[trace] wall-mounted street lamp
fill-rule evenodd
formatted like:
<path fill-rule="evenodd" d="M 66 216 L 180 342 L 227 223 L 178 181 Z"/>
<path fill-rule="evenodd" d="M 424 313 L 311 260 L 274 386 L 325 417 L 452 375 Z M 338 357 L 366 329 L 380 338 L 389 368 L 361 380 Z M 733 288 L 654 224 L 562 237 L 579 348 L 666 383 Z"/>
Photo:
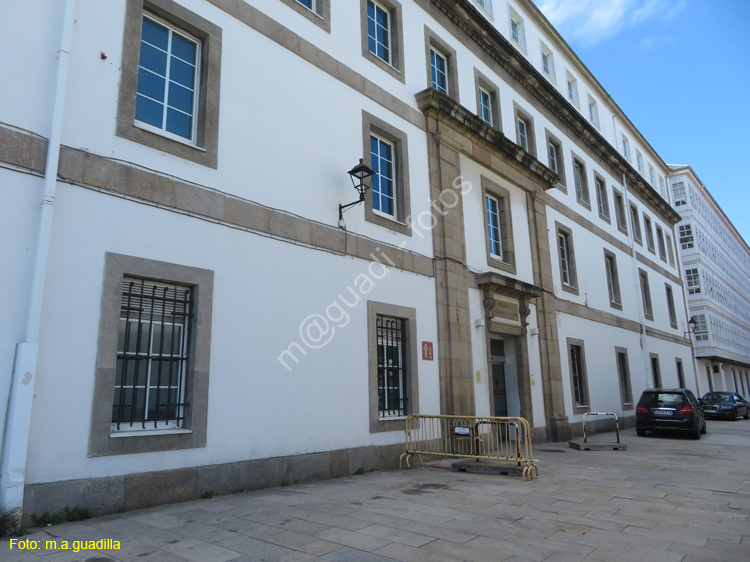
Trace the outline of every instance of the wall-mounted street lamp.
<path fill-rule="evenodd" d="M 350 207 L 358 204 L 364 202 L 366 193 L 370 186 L 372 178 L 375 172 L 364 164 L 363 158 L 360 158 L 358 164 L 348 172 L 351 178 L 353 186 L 359 195 L 359 199 L 351 203 L 343 205 L 339 204 L 339 218 L 338 227 L 345 230 L 346 226 L 343 219 L 343 212 Z"/>
<path fill-rule="evenodd" d="M 688 322 L 689 327 L 689 331 L 683 333 L 686 335 L 690 333 L 695 333 L 695 329 L 697 324 L 697 322 L 694 316 L 691 316 L 691 317 Z"/>

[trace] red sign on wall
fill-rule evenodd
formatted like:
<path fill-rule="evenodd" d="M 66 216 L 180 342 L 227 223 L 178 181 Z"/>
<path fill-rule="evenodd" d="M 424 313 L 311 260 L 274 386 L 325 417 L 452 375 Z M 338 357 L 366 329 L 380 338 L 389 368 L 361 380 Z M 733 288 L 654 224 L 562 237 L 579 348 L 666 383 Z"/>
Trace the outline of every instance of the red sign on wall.
<path fill-rule="evenodd" d="M 423 360 L 429 361 L 433 361 L 433 342 L 428 342 L 422 341 L 422 350 Z"/>

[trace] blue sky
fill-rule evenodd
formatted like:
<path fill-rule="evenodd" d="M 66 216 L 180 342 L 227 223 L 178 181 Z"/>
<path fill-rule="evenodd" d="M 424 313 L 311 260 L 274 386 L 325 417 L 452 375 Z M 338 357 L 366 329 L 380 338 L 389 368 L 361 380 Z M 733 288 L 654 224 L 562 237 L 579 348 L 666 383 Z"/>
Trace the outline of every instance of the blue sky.
<path fill-rule="evenodd" d="M 750 182 L 748 173 L 750 134 L 750 0 L 533 0 L 667 164 L 690 164 L 745 240 L 750 244 Z"/>

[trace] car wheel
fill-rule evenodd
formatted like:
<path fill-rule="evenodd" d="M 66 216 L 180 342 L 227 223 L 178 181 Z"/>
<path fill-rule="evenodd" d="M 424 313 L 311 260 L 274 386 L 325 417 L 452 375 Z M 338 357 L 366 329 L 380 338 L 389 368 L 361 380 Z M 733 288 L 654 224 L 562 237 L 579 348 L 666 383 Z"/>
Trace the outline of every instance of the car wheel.
<path fill-rule="evenodd" d="M 747 408 L 743 419 L 750 420 L 750 408 Z"/>
<path fill-rule="evenodd" d="M 736 407 L 733 411 L 731 417 L 730 415 L 730 420 L 733 421 L 737 421 L 738 417 Z"/>
<path fill-rule="evenodd" d="M 705 434 L 707 433 L 707 425 L 705 421 L 704 422 L 702 428 L 700 431 L 700 433 Z"/>
<path fill-rule="evenodd" d="M 700 429 L 697 429 L 691 433 L 691 438 L 697 440 L 699 440 L 701 437 L 701 433 Z"/>
<path fill-rule="evenodd" d="M 642 437 L 646 436 L 646 430 L 642 428 L 636 428 L 636 432 L 638 436 Z"/>

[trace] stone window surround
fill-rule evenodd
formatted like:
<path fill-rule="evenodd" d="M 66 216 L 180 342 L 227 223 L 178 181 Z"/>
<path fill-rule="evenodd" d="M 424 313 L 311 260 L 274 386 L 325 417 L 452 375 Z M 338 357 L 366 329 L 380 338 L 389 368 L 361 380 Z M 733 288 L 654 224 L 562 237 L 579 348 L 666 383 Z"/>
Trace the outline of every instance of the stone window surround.
<path fill-rule="evenodd" d="M 474 77 L 477 108 L 477 115 L 481 116 L 481 104 L 479 92 L 480 87 L 490 94 L 490 105 L 492 113 L 492 127 L 502 131 L 502 123 L 500 102 L 499 95 L 499 90 L 496 84 L 489 79 L 475 67 L 474 69 Z"/>
<path fill-rule="evenodd" d="M 654 321 L 652 299 L 650 291 L 650 288 L 647 271 L 641 268 L 638 268 L 639 276 L 639 283 L 642 300 L 642 303 L 644 315 L 647 320 Z"/>
<path fill-rule="evenodd" d="M 573 168 L 573 185 L 575 192 L 577 202 L 589 210 L 591 210 L 591 202 L 588 180 L 587 169 L 584 160 L 577 155 L 574 151 L 571 151 L 571 156 Z M 575 184 L 575 166 L 577 163 L 581 169 L 582 190 L 581 191 L 585 198 L 579 198 Z"/>
<path fill-rule="evenodd" d="M 577 279 L 577 269 L 575 263 L 575 254 L 574 250 L 572 230 L 555 220 L 555 246 L 557 247 L 558 259 L 558 267 L 560 278 L 560 286 L 562 290 L 577 295 L 579 294 Z M 569 276 L 570 284 L 566 285 L 563 281 L 562 260 L 560 255 L 559 242 L 559 234 L 565 234 L 568 242 L 568 258 Z"/>
<path fill-rule="evenodd" d="M 285 4 L 299 13 L 310 21 L 315 24 L 328 33 L 331 33 L 330 0 L 315 0 L 315 11 L 311 10 L 297 0 L 280 0 Z"/>
<path fill-rule="evenodd" d="M 569 380 L 570 384 L 573 413 L 577 415 L 583 414 L 591 411 L 589 389 L 585 356 L 585 344 L 584 340 L 573 338 L 566 338 L 566 344 L 569 374 Z M 575 403 L 575 392 L 573 382 L 573 370 L 570 350 L 572 346 L 578 346 L 581 350 L 581 371 L 580 375 L 584 384 L 585 392 L 586 404 L 580 406 Z"/>
<path fill-rule="evenodd" d="M 619 231 L 627 235 L 628 233 L 628 221 L 626 205 L 622 192 L 613 186 L 613 200 L 615 209 L 616 225 Z"/>
<path fill-rule="evenodd" d="M 484 229 L 486 244 L 487 264 L 492 267 L 516 275 L 516 266 L 511 209 L 510 208 L 510 192 L 482 175 L 482 208 L 484 220 Z M 500 225 L 503 262 L 490 253 L 489 237 L 489 227 L 486 206 L 486 199 L 488 195 L 494 197 L 498 202 L 498 209 L 500 217 Z"/>
<path fill-rule="evenodd" d="M 620 387 L 621 406 L 624 411 L 634 409 L 634 399 L 632 391 L 632 384 L 630 374 L 629 358 L 627 349 L 623 347 L 615 346 L 615 361 L 618 377 L 618 387 Z M 625 402 L 619 378 L 620 377 L 619 366 L 620 368 L 618 354 L 623 354 L 625 358 L 625 366 L 626 370 L 625 377 L 629 392 L 630 392 L 631 402 Z"/>
<path fill-rule="evenodd" d="M 388 11 L 389 15 L 390 58 L 390 62 L 385 61 L 369 50 L 368 39 L 368 23 L 367 8 L 368 0 L 360 0 L 361 18 L 362 56 L 403 83 L 405 82 L 403 47 L 404 43 L 403 32 L 403 19 L 401 3 L 396 0 L 375 0 L 376 4 Z"/>
<path fill-rule="evenodd" d="M 534 121 L 532 116 L 522 108 L 514 101 L 513 103 L 514 111 L 514 127 L 516 135 L 516 142 L 520 147 L 520 137 L 518 125 L 520 119 L 526 123 L 527 135 L 528 153 L 535 157 L 537 156 L 536 143 L 536 137 L 534 127 Z"/>
<path fill-rule="evenodd" d="M 619 274 L 617 264 L 616 255 L 612 252 L 604 248 L 603 252 L 605 257 L 605 283 L 606 281 L 606 261 L 608 257 L 612 260 L 613 270 L 612 275 L 613 277 L 612 281 L 614 286 L 613 289 L 618 302 L 615 302 L 609 299 L 609 287 L 607 287 L 608 298 L 610 307 L 618 310 L 622 310 L 622 300 L 619 279 Z"/>
<path fill-rule="evenodd" d="M 122 68 L 118 102 L 116 132 L 118 136 L 185 159 L 213 168 L 218 167 L 218 140 L 222 30 L 214 24 L 170 0 L 131 0 L 127 3 L 123 37 Z M 196 136 L 195 143 L 184 142 L 135 125 L 135 115 L 138 69 L 140 56 L 141 24 L 144 12 L 152 13 L 170 24 L 187 32 L 201 41 L 200 70 L 196 118 Z"/>
<path fill-rule="evenodd" d="M 214 273 L 209 270 L 113 253 L 106 253 L 102 293 L 102 307 L 99 326 L 89 449 L 89 457 L 128 454 L 205 447 L 207 428 L 208 384 L 209 375 Z M 111 429 L 120 316 L 121 288 L 124 276 L 176 283 L 194 288 L 194 314 L 190 345 L 193 352 L 189 359 L 184 399 L 190 404 L 187 410 L 184 430 L 154 432 L 147 430 L 138 431 L 128 436 L 112 437 Z"/>
<path fill-rule="evenodd" d="M 560 180 L 556 186 L 563 192 L 567 194 L 565 170 L 565 165 L 562 150 L 562 143 L 559 138 L 552 134 L 549 130 L 545 128 L 546 147 L 548 160 L 549 164 L 549 145 L 552 144 L 556 145 L 557 159 L 558 169 L 557 173 L 560 178 Z"/>
<path fill-rule="evenodd" d="M 597 211 L 600 219 L 611 225 L 611 212 L 607 187 L 607 183 L 603 177 L 594 170 L 594 184 L 597 200 Z M 597 189 L 597 182 L 600 182 L 602 186 L 602 206 L 605 210 L 605 214 L 599 213 L 599 192 Z"/>
<path fill-rule="evenodd" d="M 396 207 L 396 218 L 390 218 L 374 211 L 371 192 L 365 195 L 365 220 L 372 223 L 411 237 L 411 229 L 405 218 L 411 216 L 410 205 L 410 194 L 408 164 L 408 142 L 407 135 L 379 118 L 363 110 L 362 114 L 363 124 L 363 155 L 364 163 L 371 167 L 372 163 L 371 158 L 370 139 L 371 133 L 379 136 L 392 143 L 394 150 L 394 162 L 396 175 L 394 184 Z"/>
<path fill-rule="evenodd" d="M 459 100 L 459 85 L 457 75 L 457 57 L 456 50 L 452 48 L 427 26 L 424 26 L 425 42 L 425 50 L 427 77 L 427 83 L 430 88 L 432 84 L 432 74 L 431 51 L 433 48 L 440 52 L 446 59 L 447 71 L 447 87 L 448 91 L 447 95 L 457 101 Z"/>
<path fill-rule="evenodd" d="M 407 341 L 407 347 L 405 355 L 407 378 L 408 414 L 419 414 L 419 392 L 417 330 L 416 309 L 385 303 L 373 301 L 367 301 L 367 310 L 368 365 L 369 377 L 369 400 L 370 432 L 375 433 L 393 431 L 405 431 L 405 418 L 391 419 L 380 419 L 378 409 L 378 390 L 377 343 L 376 320 L 377 316 L 382 315 L 399 318 L 404 321 Z"/>

